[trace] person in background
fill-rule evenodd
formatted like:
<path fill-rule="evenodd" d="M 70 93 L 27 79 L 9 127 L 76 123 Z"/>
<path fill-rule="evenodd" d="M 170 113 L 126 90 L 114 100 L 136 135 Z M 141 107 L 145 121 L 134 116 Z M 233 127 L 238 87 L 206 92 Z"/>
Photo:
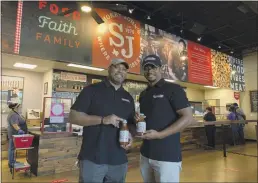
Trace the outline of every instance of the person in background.
<path fill-rule="evenodd" d="M 140 112 L 146 116 L 146 131 L 143 136 L 139 136 L 144 140 L 140 151 L 140 169 L 144 182 L 179 182 L 181 167 L 181 163 L 182 159 L 181 155 L 180 132 L 184 130 L 188 126 L 194 122 L 192 111 L 190 104 L 182 87 L 176 84 L 167 82 L 162 78 L 161 67 L 161 61 L 159 57 L 155 55 L 149 55 L 143 59 L 142 65 L 145 78 L 149 81 L 149 86 L 140 95 Z M 136 115 L 136 120 L 139 120 L 139 114 Z"/>
<path fill-rule="evenodd" d="M 79 182 L 95 182 L 99 183 L 104 182 L 117 182 L 121 183 L 125 182 L 127 170 L 127 161 L 126 152 L 132 144 L 132 138 L 130 138 L 130 143 L 126 146 L 120 146 L 119 139 L 119 126 L 123 120 L 127 120 L 127 124 L 130 132 L 133 136 L 135 133 L 135 109 L 133 97 L 121 86 L 126 78 L 126 77 L 129 66 L 123 59 L 112 59 L 111 63 L 108 69 L 108 76 L 106 80 L 98 83 L 92 84 L 84 88 L 81 92 L 71 108 L 69 120 L 72 124 L 83 126 L 83 137 L 81 149 L 78 157 L 80 170 L 79 173 Z"/>
<path fill-rule="evenodd" d="M 240 108 L 239 107 L 237 103 L 233 103 L 233 105 L 235 108 L 236 113 L 242 116 L 243 119 L 246 120 L 246 116 L 242 109 Z"/>
<path fill-rule="evenodd" d="M 14 151 L 15 149 L 13 140 L 12 135 L 21 135 L 27 133 L 27 126 L 26 121 L 23 116 L 20 115 L 21 105 L 17 103 L 10 103 L 8 106 L 11 110 L 8 115 L 7 117 L 8 127 L 8 137 L 9 141 L 8 156 L 8 163 L 10 170 L 16 162 L 14 162 Z"/>
<path fill-rule="evenodd" d="M 235 108 L 236 115 L 238 120 L 246 120 L 246 116 L 242 109 L 239 107 L 237 103 L 233 103 L 233 105 Z M 241 123 L 240 125 L 239 123 L 239 136 L 240 144 L 245 144 L 244 131 L 245 124 Z"/>
<path fill-rule="evenodd" d="M 205 129 L 208 143 L 208 145 L 209 148 L 206 149 L 215 148 L 215 142 L 216 126 L 214 125 L 205 125 Z M 206 113 L 203 118 L 205 122 L 214 121 L 212 122 L 216 121 L 216 116 L 213 114 L 212 109 L 211 107 L 207 107 L 206 109 Z"/>
<path fill-rule="evenodd" d="M 242 141 L 243 137 L 241 136 L 243 136 L 241 124 L 235 123 L 233 124 L 231 124 L 232 131 L 233 137 L 233 145 L 239 144 L 239 140 L 242 144 L 243 143 Z M 229 112 L 230 112 L 227 118 L 227 119 L 232 121 L 237 120 L 243 120 L 242 116 L 236 113 L 236 109 L 234 105 L 232 105 L 231 107 L 230 105 Z"/>

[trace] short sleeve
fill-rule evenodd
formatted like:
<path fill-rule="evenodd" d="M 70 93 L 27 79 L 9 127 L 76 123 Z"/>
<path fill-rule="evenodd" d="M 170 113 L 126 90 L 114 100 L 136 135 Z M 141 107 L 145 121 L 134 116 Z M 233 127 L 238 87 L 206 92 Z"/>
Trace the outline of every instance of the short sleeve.
<path fill-rule="evenodd" d="M 176 111 L 186 108 L 190 106 L 190 104 L 187 98 L 186 93 L 181 86 L 177 85 L 175 86 L 170 90 L 172 90 L 172 94 L 170 98 L 170 102 L 172 106 Z"/>
<path fill-rule="evenodd" d="M 91 104 L 91 101 L 93 96 L 94 90 L 92 86 L 86 86 L 88 87 L 84 87 L 84 88 L 80 93 L 75 102 L 72 106 L 71 109 L 77 111 L 77 112 L 81 112 L 88 113 L 89 108 Z"/>
<path fill-rule="evenodd" d="M 9 121 L 11 125 L 17 124 L 18 126 L 19 122 L 19 116 L 16 114 L 14 114 L 10 116 Z"/>

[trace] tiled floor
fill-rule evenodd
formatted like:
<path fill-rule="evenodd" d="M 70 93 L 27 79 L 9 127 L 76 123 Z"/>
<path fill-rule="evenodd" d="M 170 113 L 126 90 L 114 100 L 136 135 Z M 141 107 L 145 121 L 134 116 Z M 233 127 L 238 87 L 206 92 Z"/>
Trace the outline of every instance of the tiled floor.
<path fill-rule="evenodd" d="M 195 150 L 187 151 L 183 153 L 183 167 L 181 175 L 181 182 L 257 182 L 257 173 L 258 175 L 257 164 L 258 160 L 257 157 L 253 157 L 245 156 L 234 154 L 229 153 L 227 158 L 223 158 L 222 152 L 218 151 L 206 151 L 199 149 L 201 150 Z M 14 180 L 11 179 L 11 175 L 7 167 L 7 161 L 2 161 L 2 182 L 51 182 L 58 179 L 66 179 L 70 182 L 77 182 L 78 178 L 78 171 L 62 173 L 51 176 L 37 177 L 33 176 L 31 177 L 25 177 L 23 173 L 17 174 L 16 175 Z M 250 143 L 245 146 L 239 146 L 228 149 L 231 151 L 257 156 L 257 147 L 256 143 Z M 139 168 L 133 168 L 128 171 L 127 177 L 127 182 L 141 182 L 142 180 L 140 173 Z"/>

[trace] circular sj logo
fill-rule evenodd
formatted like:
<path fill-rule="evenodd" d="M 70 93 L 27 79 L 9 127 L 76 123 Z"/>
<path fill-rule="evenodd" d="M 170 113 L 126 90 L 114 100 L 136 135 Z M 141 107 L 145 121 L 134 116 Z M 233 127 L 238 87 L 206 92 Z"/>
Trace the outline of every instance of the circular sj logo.
<path fill-rule="evenodd" d="M 99 15 L 104 21 L 105 23 L 98 25 L 95 34 L 93 41 L 93 65 L 98 67 L 107 68 L 109 65 L 112 58 L 121 58 L 128 62 L 130 68 L 128 72 L 139 73 L 140 71 L 140 23 L 128 17 L 122 16 L 121 14 L 113 12 L 108 10 L 100 9 L 96 9 L 96 11 Z"/>

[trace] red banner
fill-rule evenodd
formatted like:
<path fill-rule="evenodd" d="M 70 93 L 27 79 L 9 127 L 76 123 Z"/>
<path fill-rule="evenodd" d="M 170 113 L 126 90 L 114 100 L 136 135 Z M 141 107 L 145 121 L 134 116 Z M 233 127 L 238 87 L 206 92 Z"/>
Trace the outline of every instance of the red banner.
<path fill-rule="evenodd" d="M 124 59 L 128 63 L 130 67 L 129 72 L 140 74 L 140 22 L 134 20 L 128 17 L 125 17 L 118 13 L 107 10 L 101 9 L 96 9 L 96 11 L 99 15 L 104 21 L 105 23 L 98 25 L 98 26 L 93 39 L 92 60 L 92 64 L 96 67 L 107 68 L 111 62 L 112 58 L 120 58 Z"/>
<path fill-rule="evenodd" d="M 204 46 L 188 41 L 188 61 L 189 66 L 188 70 L 189 82 L 206 85 L 212 86 L 213 85 L 212 78 L 211 57 L 211 53 L 210 49 Z"/>

